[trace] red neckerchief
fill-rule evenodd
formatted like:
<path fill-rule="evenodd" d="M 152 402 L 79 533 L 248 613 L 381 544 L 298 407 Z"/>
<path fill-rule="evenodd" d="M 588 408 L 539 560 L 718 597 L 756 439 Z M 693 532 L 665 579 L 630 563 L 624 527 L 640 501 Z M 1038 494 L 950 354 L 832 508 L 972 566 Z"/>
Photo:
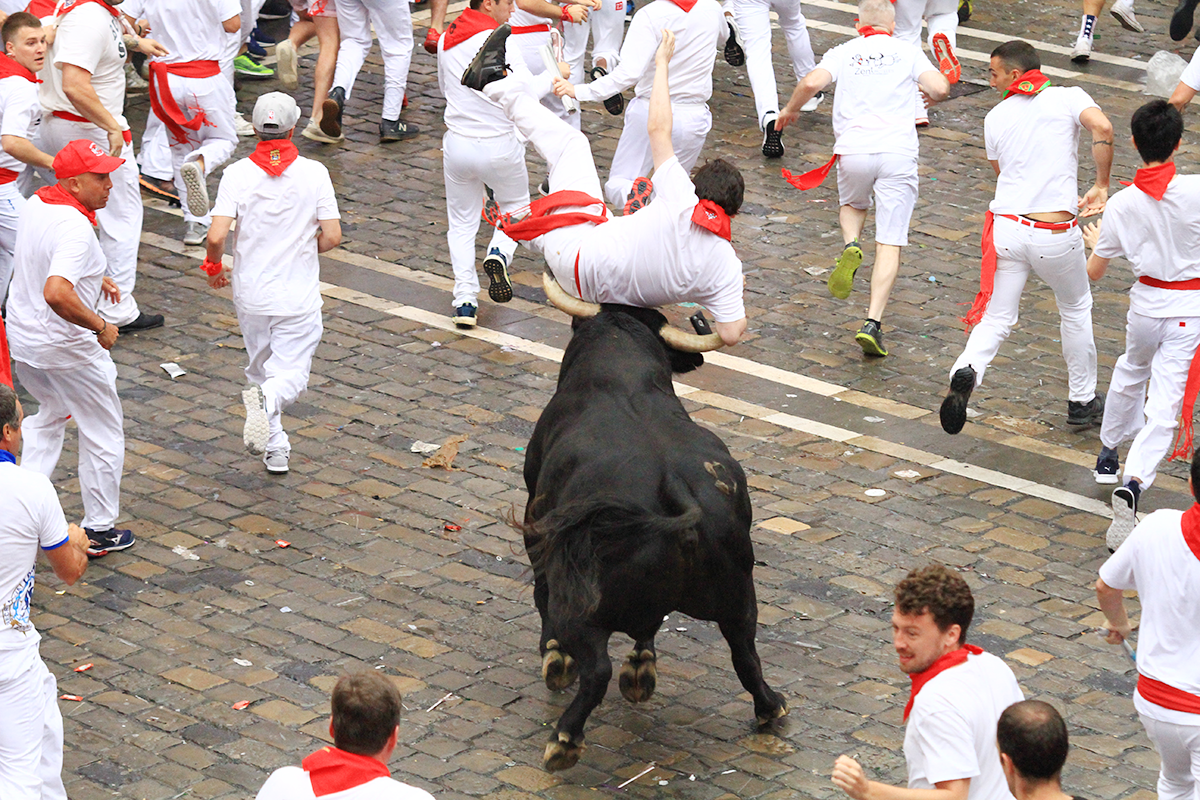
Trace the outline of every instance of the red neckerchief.
<path fill-rule="evenodd" d="M 608 221 L 607 208 L 600 200 L 580 191 L 552 191 L 551 193 L 530 203 L 528 215 L 521 219 L 513 221 L 513 214 L 502 215 L 496 224 L 510 238 L 516 241 L 529 241 L 559 228 L 588 223 L 601 224 Z M 601 214 L 592 214 L 582 211 L 555 213 L 556 209 L 564 207 L 587 207 L 599 204 Z"/>
<path fill-rule="evenodd" d="M 267 173 L 274 176 L 280 176 L 298 157 L 298 148 L 289 140 L 285 139 L 260 141 L 255 150 L 248 158 Z"/>
<path fill-rule="evenodd" d="M 309 775 L 314 794 L 317 797 L 347 790 L 364 784 L 379 777 L 390 777 L 390 772 L 386 765 L 371 757 L 354 754 L 332 747 L 325 747 L 302 760 L 302 767 Z"/>
<path fill-rule="evenodd" d="M 925 670 L 910 675 L 912 683 L 910 697 L 904 709 L 904 720 L 907 720 L 917 696 L 925 684 L 942 672 L 966 662 L 969 654 L 977 655 L 983 653 L 982 649 L 973 645 L 967 644 L 962 647 L 941 656 Z"/>
<path fill-rule="evenodd" d="M 477 10 L 466 8 L 445 31 L 443 49 L 448 50 L 481 32 L 496 29 L 498 25 L 497 21 L 485 14 Z"/>
<path fill-rule="evenodd" d="M 696 4 L 697 0 L 670 0 L 687 14 Z"/>
<path fill-rule="evenodd" d="M 1152 167 L 1144 167 L 1137 170 L 1132 185 L 1138 188 L 1157 201 L 1161 201 L 1169 184 L 1177 172 L 1173 161 L 1169 161 L 1163 164 Z"/>
<path fill-rule="evenodd" d="M 875 28 L 871 26 L 864 26 L 858 30 L 859 35 L 866 37 L 877 35 L 892 36 L 891 32 L 884 29 Z"/>
<path fill-rule="evenodd" d="M 0 79 L 15 76 L 19 76 L 33 83 L 41 83 L 42 81 L 37 78 L 34 73 L 18 63 L 8 55 L 0 59 Z"/>
<path fill-rule="evenodd" d="M 1182 515 L 1181 524 L 1184 539 L 1193 554 L 1200 560 L 1200 504 L 1194 504 Z"/>
<path fill-rule="evenodd" d="M 727 241 L 731 241 L 731 219 L 721 206 L 710 200 L 701 199 L 695 207 L 691 219 L 693 223 L 719 236 Z"/>
<path fill-rule="evenodd" d="M 114 17 L 119 20 L 121 16 L 120 12 L 115 8 L 102 0 L 67 0 L 63 7 L 59 13 L 59 18 L 63 17 L 69 12 L 79 8 L 89 3 L 94 3 L 99 5 Z"/>
<path fill-rule="evenodd" d="M 791 185 L 803 191 L 814 188 L 822 183 L 832 169 L 839 157 L 835 153 L 826 164 L 800 175 L 795 175 L 785 168 L 781 170 L 782 177 Z"/>
<path fill-rule="evenodd" d="M 63 188 L 60 183 L 55 184 L 38 189 L 35 194 L 44 202 L 49 204 L 69 206 L 74 208 L 84 215 L 93 226 L 97 225 L 96 214 L 89 210 Z"/>
<path fill-rule="evenodd" d="M 56 0 L 32 0 L 24 11 L 40 18 L 48 17 L 53 15 L 57 4 Z"/>
<path fill-rule="evenodd" d="M 1025 95 L 1036 95 L 1050 84 L 1049 79 L 1038 69 L 1027 71 L 1017 78 L 1003 94 L 1002 100 L 1015 93 Z"/>

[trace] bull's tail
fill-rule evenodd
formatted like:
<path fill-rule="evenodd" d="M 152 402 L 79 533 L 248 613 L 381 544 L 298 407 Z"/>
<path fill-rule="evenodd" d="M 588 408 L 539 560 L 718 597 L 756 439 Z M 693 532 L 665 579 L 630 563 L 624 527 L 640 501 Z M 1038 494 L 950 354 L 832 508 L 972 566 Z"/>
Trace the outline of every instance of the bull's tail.
<path fill-rule="evenodd" d="M 569 619 L 584 619 L 596 611 L 601 599 L 599 568 L 602 563 L 639 543 L 662 542 L 673 543 L 687 553 L 694 551 L 698 536 L 696 529 L 702 515 L 700 507 L 693 505 L 674 516 L 657 513 L 611 495 L 578 500 L 557 508 L 534 522 L 517 526 L 525 536 L 529 556 L 535 572 L 546 577 L 555 606 Z"/>

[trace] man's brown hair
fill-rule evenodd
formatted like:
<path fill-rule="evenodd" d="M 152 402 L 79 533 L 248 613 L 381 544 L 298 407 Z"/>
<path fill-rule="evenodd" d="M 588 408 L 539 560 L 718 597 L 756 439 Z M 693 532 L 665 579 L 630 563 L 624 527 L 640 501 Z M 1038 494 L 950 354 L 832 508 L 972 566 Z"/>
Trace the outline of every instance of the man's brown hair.
<path fill-rule="evenodd" d="M 0 29 L 0 37 L 5 45 L 15 40 L 18 31 L 25 28 L 39 29 L 43 27 L 42 22 L 37 16 L 27 12 L 16 12 L 9 16 Z"/>
<path fill-rule="evenodd" d="M 334 744 L 338 749 L 364 756 L 372 756 L 383 750 L 401 718 L 401 695 L 390 680 L 375 672 L 365 672 L 343 676 L 335 685 L 332 695 L 332 721 Z"/>
<path fill-rule="evenodd" d="M 953 623 L 960 626 L 959 644 L 965 643 L 968 628 L 973 617 L 974 601 L 969 586 L 963 578 L 943 565 L 934 563 L 912 571 L 895 587 L 896 609 L 904 615 L 917 616 L 929 611 L 940 631 L 945 632 Z"/>

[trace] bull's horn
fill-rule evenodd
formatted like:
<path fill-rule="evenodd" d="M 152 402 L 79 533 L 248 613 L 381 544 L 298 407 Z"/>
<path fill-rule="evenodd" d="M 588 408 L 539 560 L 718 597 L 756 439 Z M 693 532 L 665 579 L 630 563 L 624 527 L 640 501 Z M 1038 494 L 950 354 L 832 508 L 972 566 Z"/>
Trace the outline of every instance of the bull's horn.
<path fill-rule="evenodd" d="M 702 335 L 686 332 L 669 324 L 663 324 L 658 333 L 668 346 L 683 352 L 701 353 L 715 350 L 723 346 L 724 342 L 717 333 Z"/>
<path fill-rule="evenodd" d="M 569 295 L 560 285 L 548 268 L 543 274 L 543 287 L 548 299 L 560 310 L 574 317 L 588 318 L 595 316 L 602 310 L 599 304 L 591 303 Z"/>

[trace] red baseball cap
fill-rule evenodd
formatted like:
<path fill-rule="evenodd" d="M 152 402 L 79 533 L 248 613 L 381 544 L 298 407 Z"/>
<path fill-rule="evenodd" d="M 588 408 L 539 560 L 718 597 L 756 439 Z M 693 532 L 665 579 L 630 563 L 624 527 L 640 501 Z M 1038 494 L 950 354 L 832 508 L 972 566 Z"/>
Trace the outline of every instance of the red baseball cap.
<path fill-rule="evenodd" d="M 109 174 L 125 163 L 124 159 L 107 155 L 99 145 L 89 140 L 79 139 L 70 142 L 60 150 L 53 160 L 53 167 L 56 179 L 75 177 L 85 173 Z"/>

